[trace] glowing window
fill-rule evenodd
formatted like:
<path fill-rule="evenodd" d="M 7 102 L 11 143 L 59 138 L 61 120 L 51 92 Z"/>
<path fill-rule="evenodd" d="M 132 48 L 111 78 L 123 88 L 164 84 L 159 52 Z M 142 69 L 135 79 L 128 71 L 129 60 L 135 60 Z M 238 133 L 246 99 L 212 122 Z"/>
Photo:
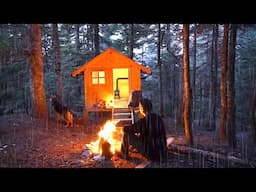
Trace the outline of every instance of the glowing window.
<path fill-rule="evenodd" d="M 105 84 L 105 72 L 103 71 L 93 71 L 92 74 L 92 84 Z"/>

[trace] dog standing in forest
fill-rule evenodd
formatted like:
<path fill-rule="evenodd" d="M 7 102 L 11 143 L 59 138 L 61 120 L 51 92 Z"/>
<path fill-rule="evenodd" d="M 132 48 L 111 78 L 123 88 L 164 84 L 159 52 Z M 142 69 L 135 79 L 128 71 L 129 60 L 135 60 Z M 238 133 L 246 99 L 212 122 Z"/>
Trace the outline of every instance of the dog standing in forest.
<path fill-rule="evenodd" d="M 53 107 L 55 113 L 55 117 L 58 121 L 60 120 L 64 120 L 65 122 L 65 127 L 73 127 L 73 112 L 65 106 L 60 102 L 58 100 L 56 96 L 57 95 L 51 95 L 50 98 L 51 103 Z"/>

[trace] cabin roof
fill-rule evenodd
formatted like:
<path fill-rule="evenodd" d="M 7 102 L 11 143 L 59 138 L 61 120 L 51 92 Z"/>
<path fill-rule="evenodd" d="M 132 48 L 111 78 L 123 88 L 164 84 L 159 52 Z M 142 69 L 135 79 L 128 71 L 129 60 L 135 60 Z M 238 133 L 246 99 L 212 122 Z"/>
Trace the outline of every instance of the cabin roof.
<path fill-rule="evenodd" d="M 92 59 L 89 62 L 85 63 L 81 66 L 74 70 L 71 74 L 72 77 L 75 77 L 85 71 L 86 69 L 91 67 L 92 66 L 96 66 L 99 60 L 99 62 L 103 59 L 108 59 L 111 63 L 111 58 L 113 58 L 113 54 L 114 55 L 120 59 L 125 60 L 130 64 L 135 66 L 139 68 L 142 72 L 149 74 L 153 73 L 152 72 L 150 69 L 136 62 L 123 54 L 112 48 L 108 48 L 103 52 Z"/>

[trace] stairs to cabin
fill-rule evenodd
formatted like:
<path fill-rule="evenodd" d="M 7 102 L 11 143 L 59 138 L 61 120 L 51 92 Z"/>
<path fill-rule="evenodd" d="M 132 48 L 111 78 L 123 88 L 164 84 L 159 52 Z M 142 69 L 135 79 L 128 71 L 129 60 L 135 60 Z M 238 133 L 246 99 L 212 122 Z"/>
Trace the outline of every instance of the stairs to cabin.
<path fill-rule="evenodd" d="M 134 123 L 134 116 L 133 111 L 129 108 L 112 108 L 112 120 L 115 121 L 120 121 L 117 123 L 117 127 L 118 126 L 122 127 L 126 125 L 130 125 Z"/>
<path fill-rule="evenodd" d="M 128 104 L 129 98 L 125 97 L 124 98 L 116 99 L 114 99 L 114 104 L 115 108 L 127 108 L 128 106 Z"/>

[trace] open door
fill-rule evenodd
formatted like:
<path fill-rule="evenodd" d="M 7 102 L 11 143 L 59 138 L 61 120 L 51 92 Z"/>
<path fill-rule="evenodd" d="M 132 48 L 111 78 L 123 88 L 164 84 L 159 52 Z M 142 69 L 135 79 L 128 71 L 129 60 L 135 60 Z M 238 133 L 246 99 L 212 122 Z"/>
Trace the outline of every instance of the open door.
<path fill-rule="evenodd" d="M 127 68 L 114 68 L 113 71 L 113 79 L 114 103 L 115 107 L 122 107 L 126 108 L 128 106 L 128 102 L 130 94 L 129 85 L 129 69 Z"/>

